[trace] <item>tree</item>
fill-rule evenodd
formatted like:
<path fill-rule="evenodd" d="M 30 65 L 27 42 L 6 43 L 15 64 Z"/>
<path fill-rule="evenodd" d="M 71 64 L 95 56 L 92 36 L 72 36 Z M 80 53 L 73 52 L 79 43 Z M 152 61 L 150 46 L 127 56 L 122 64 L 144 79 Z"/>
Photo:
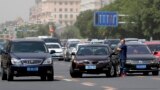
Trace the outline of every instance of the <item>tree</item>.
<path fill-rule="evenodd" d="M 93 19 L 93 11 L 91 10 L 86 10 L 88 11 L 81 12 L 79 16 L 77 18 L 77 22 L 76 20 L 75 25 L 78 29 L 79 28 L 81 35 L 86 38 L 87 37 L 88 37 L 87 29 L 88 23 L 89 21 Z"/>
<path fill-rule="evenodd" d="M 66 27 L 66 30 L 61 34 L 61 38 L 65 39 L 74 38 L 82 38 L 80 34 L 80 32 L 78 28 L 74 26 L 70 26 Z"/>

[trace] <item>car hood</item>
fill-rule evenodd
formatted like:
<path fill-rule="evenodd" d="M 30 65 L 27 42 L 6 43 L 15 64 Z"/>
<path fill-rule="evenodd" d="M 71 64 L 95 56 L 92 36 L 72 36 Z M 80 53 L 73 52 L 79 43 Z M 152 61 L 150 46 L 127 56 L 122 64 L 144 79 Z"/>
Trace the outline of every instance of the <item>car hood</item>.
<path fill-rule="evenodd" d="M 137 54 L 139 55 L 134 54 L 132 55 L 127 55 L 127 59 L 130 60 L 130 59 L 133 60 L 154 60 L 155 58 L 155 56 L 151 54 Z"/>
<path fill-rule="evenodd" d="M 39 59 L 45 59 L 49 57 L 50 57 L 52 56 L 48 53 L 11 53 L 11 57 L 12 57 L 20 59 L 25 59 L 23 58 L 27 59 L 31 59 L 29 58 L 36 59 L 34 58 Z"/>
<path fill-rule="evenodd" d="M 94 60 L 92 61 L 101 60 L 106 60 L 110 57 L 107 55 L 103 56 L 105 55 L 101 56 L 76 56 L 75 59 L 78 60 Z"/>

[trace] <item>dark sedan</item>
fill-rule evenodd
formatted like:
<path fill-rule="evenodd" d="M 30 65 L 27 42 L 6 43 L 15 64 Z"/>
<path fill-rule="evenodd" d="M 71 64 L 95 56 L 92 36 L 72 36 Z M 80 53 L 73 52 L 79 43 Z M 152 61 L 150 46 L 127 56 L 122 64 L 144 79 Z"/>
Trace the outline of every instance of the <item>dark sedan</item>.
<path fill-rule="evenodd" d="M 126 68 L 127 72 L 131 73 L 134 72 L 139 73 L 143 73 L 144 75 L 148 75 L 150 71 L 151 72 L 152 72 L 153 75 L 159 75 L 158 66 L 158 62 L 157 60 L 151 52 L 149 48 L 144 44 L 139 42 L 128 42 L 126 43 L 127 45 L 127 55 Z"/>
<path fill-rule="evenodd" d="M 11 40 L 7 41 L 6 46 L 3 50 L 2 53 L 1 60 L 2 76 L 2 80 L 7 80 L 9 81 L 14 80 L 14 76 L 40 76 L 41 78 L 41 80 L 53 80 L 54 78 L 54 71 L 53 62 L 50 54 L 49 53 L 47 48 L 44 42 L 45 41 L 37 40 L 32 40 L 18 39 L 16 40 Z"/>
<path fill-rule="evenodd" d="M 111 77 L 119 75 L 120 71 L 119 61 L 118 60 L 112 53 L 112 52 L 111 48 L 107 45 L 102 45 L 98 44 L 94 45 L 90 44 L 88 45 L 81 45 L 78 49 L 77 54 L 76 52 L 75 57 L 72 61 L 71 67 L 70 69 L 70 73 L 71 77 L 82 77 L 82 75 L 83 73 L 88 74 L 99 74 L 103 73 L 106 74 L 107 77 Z"/>

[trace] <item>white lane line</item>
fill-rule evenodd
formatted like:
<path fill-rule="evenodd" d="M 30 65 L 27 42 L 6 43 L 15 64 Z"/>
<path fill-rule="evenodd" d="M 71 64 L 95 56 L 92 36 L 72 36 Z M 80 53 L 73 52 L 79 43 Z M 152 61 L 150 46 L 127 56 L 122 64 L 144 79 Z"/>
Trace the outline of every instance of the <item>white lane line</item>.
<path fill-rule="evenodd" d="M 54 78 L 63 79 L 64 79 L 64 76 L 54 76 Z"/>
<path fill-rule="evenodd" d="M 67 81 L 70 82 L 74 80 L 70 79 L 63 79 L 65 81 Z"/>
<path fill-rule="evenodd" d="M 95 86 L 97 84 L 89 82 L 88 82 L 85 82 L 81 83 L 82 85 L 89 86 Z"/>
<path fill-rule="evenodd" d="M 105 89 L 103 90 L 118 90 L 116 88 L 109 86 L 103 86 L 101 87 Z"/>

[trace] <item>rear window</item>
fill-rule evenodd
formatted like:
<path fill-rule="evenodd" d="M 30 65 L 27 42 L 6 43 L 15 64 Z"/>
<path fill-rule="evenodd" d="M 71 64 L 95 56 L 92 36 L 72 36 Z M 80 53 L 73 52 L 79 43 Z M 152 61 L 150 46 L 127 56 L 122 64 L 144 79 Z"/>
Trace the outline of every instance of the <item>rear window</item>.
<path fill-rule="evenodd" d="M 160 51 L 160 44 L 155 44 L 157 45 L 148 45 L 148 46 L 152 52 L 155 51 Z"/>
<path fill-rule="evenodd" d="M 128 45 L 127 48 L 127 54 L 151 54 L 150 50 L 148 49 L 146 45 Z"/>
<path fill-rule="evenodd" d="M 60 48 L 60 46 L 58 45 L 47 45 L 48 48 Z"/>
<path fill-rule="evenodd" d="M 47 52 L 47 50 L 44 43 L 42 42 L 14 42 L 11 47 L 11 52 L 17 52 L 15 53 L 26 52 Z"/>

